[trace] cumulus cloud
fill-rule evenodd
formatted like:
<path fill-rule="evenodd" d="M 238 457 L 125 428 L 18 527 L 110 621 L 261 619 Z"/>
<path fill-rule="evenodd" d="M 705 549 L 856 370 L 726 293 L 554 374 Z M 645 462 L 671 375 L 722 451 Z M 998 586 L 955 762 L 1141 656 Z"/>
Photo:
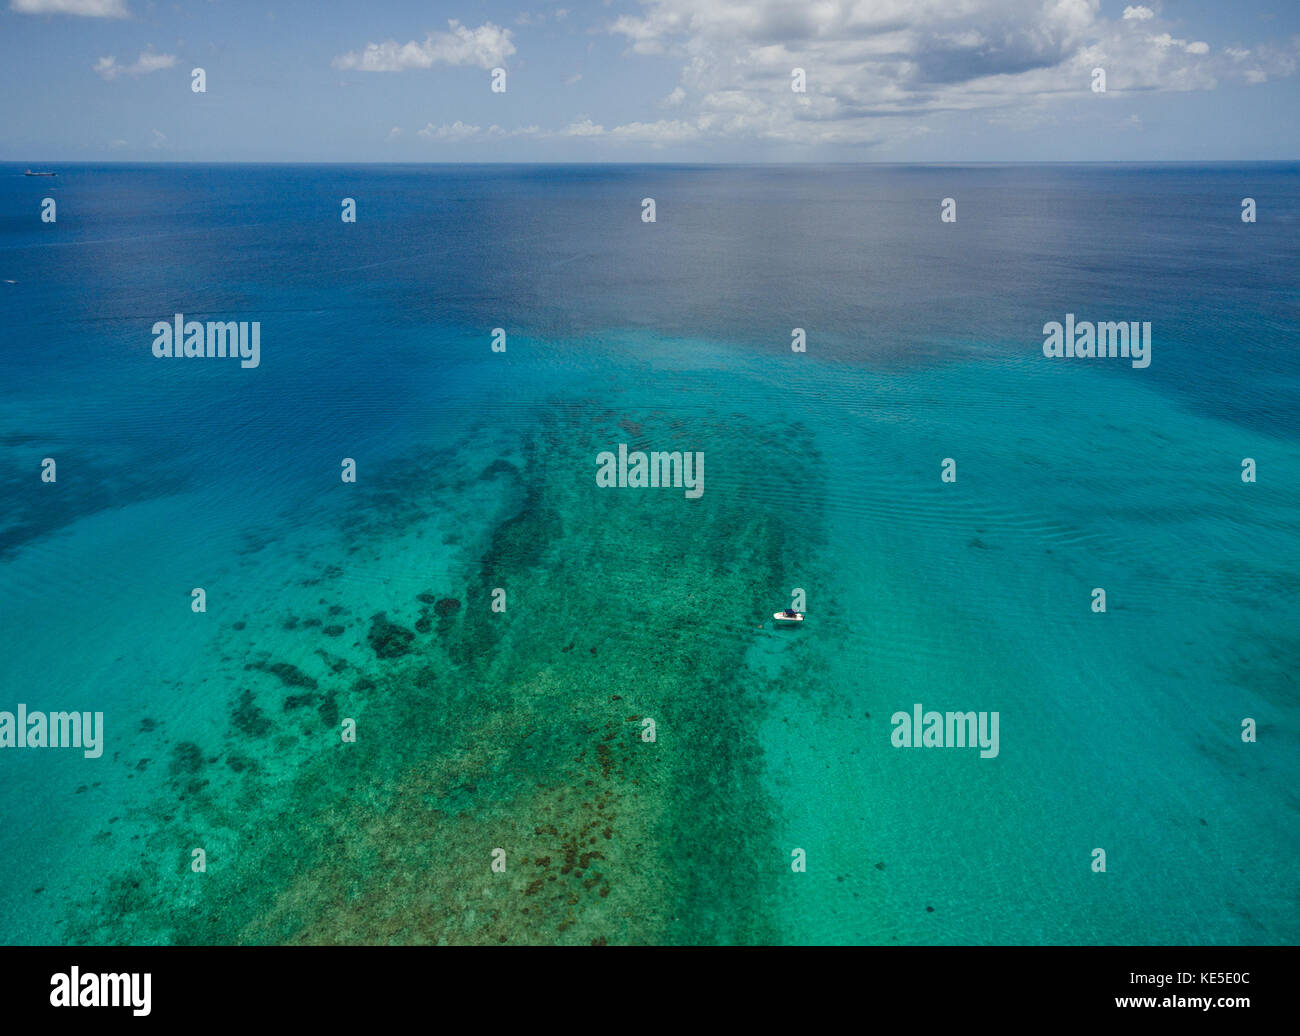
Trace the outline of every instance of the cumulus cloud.
<path fill-rule="evenodd" d="M 740 136 L 801 144 L 871 144 L 926 130 L 927 123 L 954 113 L 982 113 L 986 118 L 1031 123 L 1042 120 L 1056 101 L 1091 99 L 1091 69 L 1107 68 L 1107 92 L 1213 90 L 1221 77 L 1284 73 L 1284 54 L 1297 55 L 1296 43 L 1283 44 L 1271 62 L 1211 56 L 1209 43 L 1177 39 L 1151 6 L 1126 6 L 1121 16 L 1102 16 L 1100 0 L 877 0 L 824 0 L 794 5 L 785 0 L 640 0 L 639 9 L 610 20 L 605 30 L 624 39 L 631 54 L 662 55 L 681 61 L 679 83 L 662 103 L 683 110 L 679 118 L 658 123 L 628 123 L 628 138 L 672 140 Z M 808 90 L 800 95 L 791 90 L 791 69 L 805 68 Z"/>
<path fill-rule="evenodd" d="M 1288 77 L 1296 74 L 1300 58 L 1300 38 L 1293 37 L 1288 41 L 1281 43 L 1266 43 L 1258 45 L 1252 52 L 1244 52 L 1241 59 L 1233 55 L 1234 65 L 1241 70 L 1241 74 L 1248 83 L 1257 84 L 1265 82 L 1271 77 Z M 1248 63 L 1244 60 L 1247 56 L 1250 59 Z"/>
<path fill-rule="evenodd" d="M 162 54 L 150 51 L 140 53 L 136 61 L 130 65 L 120 65 L 114 56 L 101 57 L 92 68 L 104 81 L 111 81 L 122 75 L 138 76 L 170 68 L 176 64 L 176 55 Z"/>
<path fill-rule="evenodd" d="M 1191 42 L 1181 39 L 1176 39 L 1166 32 L 1157 36 L 1149 37 L 1149 42 L 1162 49 L 1176 47 L 1190 54 L 1206 54 L 1210 51 L 1208 44 L 1204 42 Z"/>
<path fill-rule="evenodd" d="M 617 141 L 643 143 L 657 146 L 699 139 L 704 134 L 699 124 L 683 120 L 661 120 L 654 122 L 633 122 L 608 128 L 584 115 L 559 128 L 547 128 L 533 125 L 507 130 L 495 124 L 485 129 L 479 126 L 458 121 L 447 125 L 436 125 L 430 122 L 418 134 L 435 142 L 452 144 L 473 141 L 479 142 L 508 139 L 527 139 L 545 141 Z"/>
<path fill-rule="evenodd" d="M 478 135 L 481 131 L 481 127 L 457 120 L 454 124 L 437 126 L 430 122 L 422 129 L 418 131 L 420 136 L 440 142 L 464 140 Z"/>
<path fill-rule="evenodd" d="M 439 143 L 455 143 L 473 139 L 488 139 L 497 138 L 507 135 L 500 127 L 494 124 L 485 129 L 477 125 L 468 124 L 458 120 L 451 124 L 445 125 L 436 125 L 430 122 L 422 129 L 418 131 L 419 135 Z"/>
<path fill-rule="evenodd" d="M 660 145 L 682 143 L 699 139 L 703 133 L 698 125 L 682 120 L 660 120 L 653 122 L 636 122 L 620 125 L 610 131 L 610 136 L 615 139 Z"/>
<path fill-rule="evenodd" d="M 401 44 L 391 40 L 383 43 L 368 43 L 363 51 L 344 54 L 332 60 L 333 66 L 341 69 L 378 72 L 392 72 L 410 69 L 426 69 L 438 64 L 457 66 L 477 66 L 486 70 L 501 66 L 506 58 L 516 52 L 511 31 L 488 21 L 474 30 L 452 19 L 447 32 L 429 33 L 422 43 L 414 41 Z"/>
<path fill-rule="evenodd" d="M 89 17 L 114 18 L 123 18 L 129 15 L 124 0 L 11 0 L 10 9 L 18 13 L 37 14 L 65 14 Z"/>
<path fill-rule="evenodd" d="M 1300 38 L 1224 46 L 1182 38 L 1156 5 L 1131 4 L 1104 16 L 1101 0 L 824 0 L 800 5 L 784 0 L 638 0 L 628 12 L 610 16 L 601 29 L 625 42 L 629 54 L 664 55 L 679 66 L 678 82 L 658 103 L 673 117 L 655 121 L 597 122 L 583 114 L 547 127 L 532 125 L 508 130 L 464 124 L 427 125 L 419 135 L 446 144 L 511 138 L 586 143 L 595 148 L 631 143 L 655 147 L 745 139 L 799 147 L 827 145 L 861 149 L 947 129 L 955 116 L 1026 129 L 1062 119 L 1062 104 L 1100 104 L 1091 89 L 1093 68 L 1107 70 L 1107 99 L 1150 92 L 1210 90 L 1226 79 L 1254 83 L 1297 73 Z M 374 44 L 334 61 L 340 67 L 379 71 L 430 66 L 438 62 L 494 68 L 515 50 L 508 31 L 489 22 L 474 30 L 452 21 L 449 33 L 430 34 L 423 42 Z M 799 94 L 790 89 L 792 68 L 805 69 L 807 90 Z M 1130 119 L 1124 127 L 1141 131 L 1140 121 Z"/>
<path fill-rule="evenodd" d="M 560 133 L 564 136 L 577 137 L 599 136 L 605 133 L 604 127 L 594 123 L 589 117 L 573 122 Z"/>

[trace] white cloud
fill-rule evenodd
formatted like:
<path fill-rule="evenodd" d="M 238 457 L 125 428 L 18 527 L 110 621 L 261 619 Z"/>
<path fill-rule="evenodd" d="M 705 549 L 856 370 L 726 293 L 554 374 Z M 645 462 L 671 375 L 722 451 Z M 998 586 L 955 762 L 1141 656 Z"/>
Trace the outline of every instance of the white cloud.
<path fill-rule="evenodd" d="M 10 9 L 18 13 L 37 14 L 66 14 L 90 17 L 113 18 L 123 18 L 129 15 L 124 0 L 11 0 Z"/>
<path fill-rule="evenodd" d="M 609 134 L 615 139 L 663 145 L 697 140 L 702 134 L 698 126 L 681 120 L 659 120 L 651 123 L 639 122 L 629 123 L 615 127 Z"/>
<path fill-rule="evenodd" d="M 1063 104 L 1093 105 L 1091 69 L 1105 67 L 1109 96 L 1214 89 L 1224 77 L 1252 83 L 1296 73 L 1300 58 L 1300 39 L 1284 39 L 1247 48 L 1177 38 L 1156 5 L 1134 4 L 1105 17 L 1101 0 L 824 0 L 798 5 L 785 0 L 636 0 L 630 14 L 612 15 L 604 30 L 626 41 L 629 52 L 666 55 L 679 64 L 678 83 L 659 103 L 673 117 L 660 120 L 598 123 L 585 114 L 556 127 L 483 128 L 461 122 L 427 126 L 418 133 L 429 140 L 450 144 L 517 139 L 666 146 L 743 139 L 798 147 L 830 145 L 862 149 L 947 130 L 956 117 L 1025 130 L 1060 122 Z M 335 60 L 342 67 L 371 70 L 428 67 L 436 62 L 493 67 L 515 50 L 508 31 L 488 22 L 475 31 L 453 22 L 449 33 L 429 34 L 424 43 L 378 44 Z M 807 70 L 807 93 L 794 94 L 789 75 L 795 66 Z M 1141 119 L 1129 118 L 1122 126 L 1141 132 Z M 576 70 L 563 81 L 572 86 L 582 76 Z"/>
<path fill-rule="evenodd" d="M 1149 41 L 1161 49 L 1173 47 L 1179 48 L 1187 53 L 1197 55 L 1203 55 L 1209 53 L 1209 45 L 1204 42 L 1189 42 L 1185 40 L 1173 38 L 1169 33 L 1164 33 L 1157 36 L 1149 37 Z"/>
<path fill-rule="evenodd" d="M 114 56 L 101 57 L 92 68 L 104 81 L 110 81 L 121 75 L 138 76 L 173 67 L 177 60 L 176 55 L 162 54 L 151 51 L 140 52 L 135 64 L 129 65 L 119 65 Z"/>
<path fill-rule="evenodd" d="M 1300 37 L 1292 37 L 1284 44 L 1265 43 L 1256 47 L 1252 56 L 1251 67 L 1244 72 L 1244 77 L 1251 85 L 1264 82 L 1271 77 L 1285 77 L 1295 75 L 1300 61 Z"/>
<path fill-rule="evenodd" d="M 154 149 L 166 149 L 169 145 L 167 135 L 155 128 L 151 130 L 152 137 L 150 147 Z"/>
<path fill-rule="evenodd" d="M 1212 55 L 1209 43 L 1175 38 L 1152 6 L 1134 3 L 1108 18 L 1097 0 L 825 0 L 799 5 L 780 0 L 639 0 L 634 13 L 612 17 L 605 30 L 625 40 L 630 53 L 664 55 L 680 60 L 680 82 L 660 104 L 680 110 L 680 118 L 659 123 L 630 123 L 622 136 L 661 140 L 738 137 L 811 145 L 848 144 L 866 147 L 939 128 L 957 113 L 980 113 L 984 118 L 1028 126 L 1049 121 L 1060 102 L 1089 103 L 1092 68 L 1106 67 L 1108 93 L 1213 90 L 1222 76 L 1247 77 L 1247 65 L 1270 75 L 1288 74 L 1300 52 L 1295 42 L 1281 43 L 1269 61 Z M 807 70 L 807 93 L 793 94 L 790 77 L 795 66 Z"/>
<path fill-rule="evenodd" d="M 583 76 L 581 72 L 578 72 L 566 77 L 563 81 L 565 85 L 574 85 L 582 80 Z"/>
<path fill-rule="evenodd" d="M 621 125 L 608 129 L 585 115 L 558 129 L 550 129 L 532 125 L 507 131 L 494 124 L 485 130 L 475 125 L 468 125 L 458 121 L 450 125 L 436 126 L 431 123 L 419 131 L 420 135 L 439 142 L 454 143 L 470 140 L 516 138 L 541 140 L 610 139 L 659 145 L 697 139 L 702 135 L 697 125 L 682 120 L 663 120 L 648 123 L 636 122 Z"/>
<path fill-rule="evenodd" d="M 166 69 L 174 66 L 177 60 L 176 56 L 151 52 L 142 52 L 135 63 L 128 71 L 132 74 L 146 74 L 150 72 Z"/>
<path fill-rule="evenodd" d="M 403 130 L 399 127 L 392 127 L 385 138 L 387 142 L 394 142 L 402 136 Z"/>
<path fill-rule="evenodd" d="M 559 135 L 571 137 L 587 137 L 604 135 L 605 131 L 603 126 L 593 123 L 589 117 L 569 124 Z"/>
<path fill-rule="evenodd" d="M 488 21 L 474 30 L 451 19 L 448 32 L 428 33 L 423 43 L 411 41 L 401 45 L 392 40 L 382 43 L 369 43 L 363 51 L 348 53 L 334 59 L 333 64 L 335 68 L 379 72 L 391 72 L 414 68 L 426 69 L 438 64 L 457 66 L 476 66 L 486 69 L 501 66 L 505 59 L 516 52 L 511 31 Z"/>
<path fill-rule="evenodd" d="M 480 126 L 467 124 L 458 120 L 450 125 L 435 126 L 431 121 L 425 128 L 418 131 L 420 136 L 439 142 L 458 142 L 478 136 L 482 131 Z"/>

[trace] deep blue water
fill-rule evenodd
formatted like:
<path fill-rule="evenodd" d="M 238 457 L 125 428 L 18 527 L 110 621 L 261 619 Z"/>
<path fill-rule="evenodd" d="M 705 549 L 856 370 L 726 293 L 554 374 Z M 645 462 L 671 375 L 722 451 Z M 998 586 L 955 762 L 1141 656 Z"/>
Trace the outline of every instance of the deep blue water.
<path fill-rule="evenodd" d="M 827 683 L 824 698 L 769 703 L 762 721 L 768 823 L 801 818 L 803 835 L 846 872 L 860 840 L 882 841 L 915 865 L 900 885 L 851 904 L 828 872 L 771 906 L 778 939 L 793 941 L 1295 941 L 1298 733 L 1294 684 L 1300 565 L 1293 524 L 1300 493 L 1300 165 L 891 167 L 445 166 L 67 166 L 49 180 L 0 165 L 0 304 L 5 372 L 0 384 L 0 579 L 6 668 L 0 709 L 85 700 L 194 725 L 190 737 L 218 739 L 228 699 L 201 689 L 222 657 L 235 687 L 247 661 L 223 634 L 186 624 L 190 586 L 216 582 L 215 600 L 293 611 L 287 586 L 305 564 L 345 563 L 355 502 L 338 492 L 342 456 L 393 496 L 369 513 L 398 511 L 414 483 L 384 482 L 423 450 L 428 472 L 509 456 L 553 417 L 608 407 L 629 421 L 704 422 L 725 457 L 727 429 L 800 426 L 817 458 L 819 482 L 791 487 L 763 468 L 746 485 L 771 509 L 809 506 L 820 529 L 789 567 L 824 572 L 837 615 L 874 617 L 807 648 Z M 123 867 L 136 850 L 91 833 L 128 808 L 146 839 L 170 792 L 104 779 L 103 802 L 89 803 L 90 760 L 0 752 L 8 824 L 0 836 L 5 941 L 50 941 L 102 880 L 83 854 Z M 847 724 L 963 685 L 981 702 L 1006 694 L 1005 784 L 987 783 L 988 770 L 903 772 L 888 740 Z M 154 358 L 152 324 L 180 312 L 188 318 L 261 321 L 261 364 Z M 1152 364 L 1043 358 L 1041 326 L 1070 312 L 1080 319 L 1152 322 Z M 1112 813 L 1124 838 L 1152 853 L 1116 900 L 1092 900 L 1060 857 L 1086 857 Z M 354 535 L 391 563 L 350 588 L 358 609 L 384 610 L 384 582 L 410 570 L 408 547 L 367 528 Z M 1107 577 L 1116 589 L 1118 640 L 1075 626 L 1070 600 Z M 468 505 L 463 481 L 432 509 L 461 516 L 468 543 L 499 519 Z M 962 504 L 937 499 L 939 459 L 959 456 Z M 955 803 L 958 790 L 1006 825 L 989 842 Z M 842 780 L 801 785 L 817 752 L 839 753 Z M 907 912 L 949 894 L 952 910 L 934 931 Z M 949 822 L 970 863 L 944 869 L 940 826 Z M 1237 725 L 1257 715 L 1267 731 L 1243 763 Z M 1191 788 L 1218 812 L 1173 819 Z M 583 532 L 580 507 L 557 525 L 556 543 Z M 150 750 L 126 730 L 116 744 L 127 760 Z M 1087 921 L 1065 916 L 1062 895 L 1092 904 Z M 100 934 L 129 941 L 156 929 L 123 925 Z M 431 554 L 431 568 L 477 563 L 466 555 Z M 1242 457 L 1259 460 L 1259 483 L 1240 482 Z M 807 330 L 808 355 L 791 355 L 793 327 Z M 40 482 L 42 458 L 58 459 L 58 483 Z M 42 198 L 56 199 L 57 224 L 39 221 Z M 1256 199 L 1258 223 L 1240 221 L 1242 198 Z M 956 199 L 957 223 L 940 222 L 941 199 Z M 893 817 L 890 836 L 869 827 L 871 813 Z M 509 334 L 505 355 L 488 347 L 494 327 Z M 345 197 L 357 200 L 356 224 L 338 218 Z M 641 222 L 644 197 L 656 199 L 657 222 Z M 320 542 L 340 529 L 337 559 Z M 848 762 L 867 743 L 875 763 Z M 1186 819 L 1196 846 L 1174 839 Z M 1005 846 L 1015 830 L 1033 852 Z M 1213 903 L 1186 907 L 1198 887 Z"/>

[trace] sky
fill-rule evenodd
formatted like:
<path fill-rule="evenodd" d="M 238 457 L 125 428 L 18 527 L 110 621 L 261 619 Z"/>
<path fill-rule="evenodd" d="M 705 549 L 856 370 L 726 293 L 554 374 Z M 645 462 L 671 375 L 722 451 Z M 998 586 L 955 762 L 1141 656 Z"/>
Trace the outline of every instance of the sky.
<path fill-rule="evenodd" d="M 1283 160 L 1300 158 L 1300 6 L 1295 0 L 713 0 L 565 0 L 560 4 L 464 0 L 343 2 L 339 0 L 0 0 L 0 160 L 20 162 L 934 162 Z M 194 68 L 204 69 L 205 92 L 192 90 Z M 495 69 L 504 69 L 504 91 L 492 91 Z M 805 90 L 791 89 L 802 68 Z"/>

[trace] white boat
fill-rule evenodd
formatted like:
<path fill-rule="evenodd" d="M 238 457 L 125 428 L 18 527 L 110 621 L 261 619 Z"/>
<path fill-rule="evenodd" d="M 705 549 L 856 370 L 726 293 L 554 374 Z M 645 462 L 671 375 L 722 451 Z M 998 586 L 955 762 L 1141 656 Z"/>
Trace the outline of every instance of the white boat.
<path fill-rule="evenodd" d="M 801 623 L 804 619 L 804 614 L 796 612 L 792 614 L 787 614 L 784 612 L 773 613 L 774 621 L 785 623 Z"/>

